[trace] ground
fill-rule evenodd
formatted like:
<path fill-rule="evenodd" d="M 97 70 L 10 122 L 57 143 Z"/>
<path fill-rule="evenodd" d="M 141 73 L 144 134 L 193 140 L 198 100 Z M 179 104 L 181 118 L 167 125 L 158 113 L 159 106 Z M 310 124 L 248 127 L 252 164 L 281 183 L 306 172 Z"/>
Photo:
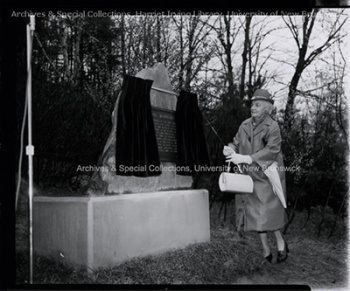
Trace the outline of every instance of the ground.
<path fill-rule="evenodd" d="M 62 258 L 60 262 L 47 258 L 35 256 L 34 282 L 50 284 L 58 283 L 63 284 L 213 284 L 297 284 L 307 285 L 314 289 L 339 289 L 348 287 L 348 257 L 347 224 L 341 218 L 337 218 L 337 225 L 332 236 L 328 238 L 331 228 L 334 224 L 335 216 L 331 213 L 327 213 L 320 236 L 318 236 L 318 227 L 321 216 L 321 209 L 313 209 L 309 220 L 304 227 L 307 216 L 306 212 L 297 212 L 296 216 L 285 235 L 290 251 L 290 255 L 287 261 L 279 264 L 275 262 L 277 250 L 273 235 L 269 233 L 269 240 L 274 251 L 274 259 L 272 264 L 265 263 L 258 236 L 255 232 L 239 233 L 235 231 L 233 204 L 229 208 L 226 220 L 218 216 L 220 205 L 215 203 L 211 210 L 211 242 L 191 245 L 184 249 L 171 251 L 161 255 L 135 259 L 120 265 L 103 268 L 89 272 L 84 269 L 78 269 L 74 268 Z M 16 228 L 17 266 L 17 283 L 28 283 L 28 257 L 27 212 L 26 203 L 19 204 Z"/>

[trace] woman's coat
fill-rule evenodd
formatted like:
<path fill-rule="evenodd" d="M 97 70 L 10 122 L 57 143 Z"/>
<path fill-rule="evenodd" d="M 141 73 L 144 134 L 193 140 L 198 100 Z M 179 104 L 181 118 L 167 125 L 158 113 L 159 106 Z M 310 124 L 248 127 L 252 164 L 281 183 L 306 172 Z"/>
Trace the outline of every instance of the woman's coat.
<path fill-rule="evenodd" d="M 279 199 L 274 193 L 267 176 L 262 172 L 276 160 L 279 167 L 279 172 L 285 197 L 286 198 L 285 174 L 281 148 L 281 136 L 278 124 L 268 115 L 253 131 L 252 118 L 245 120 L 241 125 L 236 135 L 233 140 L 233 144 L 236 152 L 243 155 L 248 155 L 252 157 L 253 161 L 252 165 L 244 165 L 243 170 L 246 174 L 250 175 L 254 183 L 254 190 L 252 194 L 242 194 L 236 195 L 236 221 L 239 230 L 243 226 L 245 231 L 272 231 L 280 229 L 284 227 L 287 221 L 285 210 Z"/>

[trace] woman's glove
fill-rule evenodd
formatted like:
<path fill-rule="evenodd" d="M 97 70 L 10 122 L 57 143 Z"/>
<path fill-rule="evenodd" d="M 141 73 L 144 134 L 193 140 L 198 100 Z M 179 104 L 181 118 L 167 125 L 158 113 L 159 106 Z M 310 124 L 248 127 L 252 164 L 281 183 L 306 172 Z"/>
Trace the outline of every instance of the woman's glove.
<path fill-rule="evenodd" d="M 253 161 L 251 157 L 247 155 L 242 155 L 233 153 L 233 154 L 227 156 L 226 158 L 226 162 L 233 162 L 235 164 L 239 164 L 243 163 L 247 164 L 251 164 Z"/>
<path fill-rule="evenodd" d="M 229 143 L 228 146 L 224 146 L 223 153 L 225 156 L 229 156 L 227 155 L 233 154 L 235 153 L 233 144 L 231 143 Z"/>

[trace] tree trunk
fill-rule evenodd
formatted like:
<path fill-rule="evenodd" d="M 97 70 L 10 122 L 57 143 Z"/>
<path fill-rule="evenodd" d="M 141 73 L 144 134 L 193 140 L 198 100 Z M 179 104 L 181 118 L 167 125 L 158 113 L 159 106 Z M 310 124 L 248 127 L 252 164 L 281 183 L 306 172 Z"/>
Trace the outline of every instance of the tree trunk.
<path fill-rule="evenodd" d="M 79 84 L 77 83 L 81 83 L 81 71 L 82 63 L 80 58 L 81 56 L 80 51 L 81 47 L 82 29 L 82 25 L 83 19 L 80 17 L 77 18 L 76 29 L 76 34 L 74 52 L 74 65 L 72 77 L 72 82 L 74 79 L 74 83 Z"/>
<path fill-rule="evenodd" d="M 157 23 L 156 27 L 157 33 L 157 37 L 156 41 L 157 41 L 156 47 L 157 47 L 156 61 L 158 62 L 162 62 L 161 45 L 161 24 L 160 17 L 157 17 Z"/>
<path fill-rule="evenodd" d="M 183 29 L 183 19 L 181 15 L 180 18 L 180 25 L 179 29 L 180 43 L 180 64 L 179 81 L 179 88 L 181 89 L 183 86 L 183 82 L 184 64 L 184 50 L 183 37 L 182 33 Z"/>
<path fill-rule="evenodd" d="M 123 14 L 121 17 L 120 29 L 121 31 L 120 35 L 121 39 L 121 49 L 122 67 L 123 75 L 127 74 L 126 73 L 126 59 L 125 42 L 125 17 Z"/>
<path fill-rule="evenodd" d="M 311 54 L 306 60 L 306 55 L 308 47 L 314 24 L 318 10 L 316 10 L 310 15 L 303 16 L 302 31 L 303 36 L 301 45 L 299 42 L 298 29 L 295 25 L 291 20 L 289 24 L 286 22 L 298 46 L 299 53 L 295 72 L 294 72 L 289 88 L 288 97 L 285 112 L 285 116 L 284 127 L 287 133 L 292 127 L 294 119 L 294 103 L 296 95 L 298 84 L 300 80 L 302 74 L 304 70 L 310 63 L 313 58 L 310 58 Z M 319 54 L 316 49 L 313 53 Z"/>
<path fill-rule="evenodd" d="M 196 27 L 196 24 L 193 22 L 197 21 L 195 19 L 191 19 L 190 22 L 190 28 L 188 38 L 188 53 L 187 60 L 185 64 L 185 80 L 184 87 L 186 90 L 190 90 L 191 76 L 192 67 L 193 57 L 194 48 L 193 43 L 194 35 Z"/>
<path fill-rule="evenodd" d="M 248 60 L 247 53 L 249 48 L 250 51 L 250 26 L 252 18 L 252 16 L 246 16 L 245 29 L 245 34 L 244 47 L 242 55 L 242 70 L 240 84 L 239 95 L 240 93 L 240 98 L 243 99 L 245 94 L 244 95 L 245 91 L 244 89 L 245 87 L 245 79 L 247 60 Z"/>
<path fill-rule="evenodd" d="M 230 40 L 231 30 L 231 17 L 226 15 L 224 15 L 224 19 L 226 31 L 225 30 L 226 40 L 225 52 L 227 60 L 227 74 L 228 90 L 228 94 L 229 96 L 233 96 L 234 92 L 234 78 L 232 62 L 232 53 L 231 51 L 234 39 L 232 43 Z"/>
<path fill-rule="evenodd" d="M 61 27 L 61 40 L 63 59 L 64 63 L 63 64 L 64 70 L 64 74 L 63 79 L 68 82 L 70 74 L 69 67 L 68 51 L 67 40 L 67 34 L 66 34 L 64 20 L 60 21 Z"/>
<path fill-rule="evenodd" d="M 288 97 L 285 112 L 285 127 L 288 133 L 291 128 L 293 124 L 294 118 L 294 103 L 296 95 L 298 84 L 301 77 L 301 75 L 304 69 L 306 51 L 307 47 L 307 45 L 304 49 L 299 51 L 299 57 L 295 72 L 292 78 L 289 88 Z"/>

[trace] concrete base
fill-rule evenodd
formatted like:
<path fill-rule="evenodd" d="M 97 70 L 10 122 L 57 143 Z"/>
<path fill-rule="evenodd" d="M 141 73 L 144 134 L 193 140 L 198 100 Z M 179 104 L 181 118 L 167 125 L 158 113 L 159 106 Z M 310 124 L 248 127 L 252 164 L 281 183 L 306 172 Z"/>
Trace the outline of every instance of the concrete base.
<path fill-rule="evenodd" d="M 182 191 L 167 191 L 152 193 L 144 193 L 96 197 L 47 197 L 39 196 L 34 198 L 33 217 L 34 250 L 38 255 L 52 256 L 58 259 L 64 259 L 76 265 L 83 265 L 93 269 L 99 267 L 121 263 L 132 258 L 161 253 L 178 248 L 182 248 L 192 243 L 201 242 L 206 242 L 210 240 L 209 214 L 209 196 L 207 190 L 186 190 Z"/>

